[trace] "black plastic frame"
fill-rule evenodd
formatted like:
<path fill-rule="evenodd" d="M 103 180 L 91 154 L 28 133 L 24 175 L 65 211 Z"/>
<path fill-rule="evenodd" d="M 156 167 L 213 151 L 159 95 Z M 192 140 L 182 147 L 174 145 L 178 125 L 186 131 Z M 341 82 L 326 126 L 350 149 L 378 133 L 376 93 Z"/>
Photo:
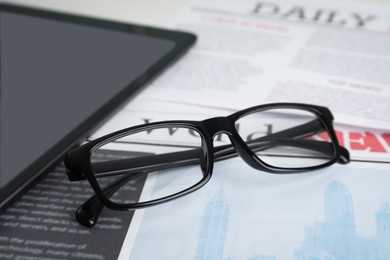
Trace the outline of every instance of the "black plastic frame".
<path fill-rule="evenodd" d="M 6 186 L 0 190 L 0 209 L 4 208 L 8 205 L 28 186 L 36 180 L 39 176 L 50 171 L 62 160 L 65 153 L 70 149 L 78 145 L 101 124 L 126 101 L 128 101 L 140 91 L 145 84 L 153 79 L 188 50 L 196 42 L 196 36 L 190 33 L 144 26 L 127 23 L 111 21 L 44 10 L 11 4 L 0 4 L 0 13 L 5 12 L 19 14 L 47 19 L 117 31 L 133 34 L 144 35 L 161 39 L 169 40 L 175 43 L 175 47 L 144 72 L 137 77 L 134 81 L 130 83 L 107 103 L 102 105 L 100 109 L 96 111 L 82 123 L 56 143 L 53 147 L 43 154 L 33 163 L 20 173 Z"/>
<path fill-rule="evenodd" d="M 69 180 L 74 181 L 88 179 L 97 197 L 92 197 L 86 205 L 82 206 L 77 214 L 79 222 L 84 222 L 84 225 L 91 226 L 95 223 L 103 205 L 109 208 L 117 210 L 133 210 L 155 205 L 175 199 L 197 190 L 208 182 L 212 175 L 213 166 L 215 160 L 219 160 L 239 155 L 246 163 L 255 169 L 271 173 L 283 174 L 288 173 L 295 173 L 314 170 L 331 165 L 336 162 L 345 163 L 349 163 L 349 152 L 344 148 L 339 145 L 333 126 L 333 117 L 329 109 L 324 107 L 304 104 L 290 103 L 276 103 L 253 107 L 240 111 L 226 117 L 219 117 L 208 119 L 201 121 L 172 121 L 156 122 L 127 128 L 104 136 L 85 144 L 77 149 L 68 153 L 65 160 L 65 164 Z M 131 132 L 136 132 L 154 128 L 167 127 L 176 127 L 190 128 L 201 134 L 203 155 L 202 161 L 203 179 L 190 188 L 163 198 L 146 202 L 131 204 L 120 204 L 112 202 L 99 186 L 90 161 L 90 156 L 92 152 L 107 143 Z M 260 160 L 242 139 L 235 128 L 235 122 L 243 116 L 259 111 L 273 109 L 276 108 L 290 108 L 308 111 L 316 115 L 319 122 L 314 122 L 273 134 L 275 137 L 282 134 L 290 136 L 295 138 L 299 137 L 310 136 L 318 131 L 318 125 L 325 127 L 330 136 L 333 154 L 331 159 L 324 164 L 311 167 L 299 168 L 285 168 L 275 167 Z M 213 140 L 216 135 L 222 133 L 228 135 L 233 146 L 213 147 Z M 165 158 L 167 164 L 173 163 L 178 160 L 183 159 L 184 164 L 191 164 L 187 162 L 192 156 L 187 152 L 183 152 L 182 155 L 176 154 L 170 159 Z M 145 164 L 141 169 L 137 164 L 137 173 L 146 173 L 157 169 L 155 168 L 151 169 Z M 110 187 L 114 190 L 120 187 L 126 179 L 125 180 Z M 161 168 L 162 163 L 160 160 L 157 166 Z M 85 217 L 88 221 L 81 220 Z"/>

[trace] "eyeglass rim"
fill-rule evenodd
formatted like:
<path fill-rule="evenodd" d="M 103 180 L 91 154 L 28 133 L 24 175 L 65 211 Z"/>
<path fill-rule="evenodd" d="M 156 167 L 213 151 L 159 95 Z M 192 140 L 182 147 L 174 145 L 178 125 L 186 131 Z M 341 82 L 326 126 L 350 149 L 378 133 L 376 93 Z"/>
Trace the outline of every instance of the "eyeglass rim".
<path fill-rule="evenodd" d="M 251 155 L 252 158 L 255 158 L 256 163 L 251 164 L 243 158 L 242 159 L 251 166 L 256 169 L 262 171 L 279 174 L 288 173 L 295 173 L 305 171 L 310 171 L 323 168 L 334 164 L 340 157 L 341 146 L 339 144 L 333 125 L 333 116 L 330 110 L 326 107 L 308 104 L 292 103 L 275 103 L 271 104 L 263 105 L 248 108 L 227 116 L 232 121 L 236 122 L 240 119 L 253 113 L 274 109 L 294 109 L 307 111 L 315 114 L 325 128 L 330 137 L 333 152 L 332 159 L 322 164 L 307 167 L 295 168 L 279 167 L 268 164 L 259 158 L 246 144 L 240 135 L 235 131 L 236 136 L 234 136 L 233 140 L 240 141 L 242 147 L 246 149 L 246 154 Z"/>
<path fill-rule="evenodd" d="M 98 183 L 97 179 L 94 175 L 91 163 L 88 155 L 88 163 L 84 165 L 86 179 L 87 179 L 100 201 L 108 208 L 118 210 L 134 210 L 157 205 L 179 198 L 197 190 L 204 186 L 210 179 L 212 175 L 213 163 L 212 158 L 207 157 L 207 164 L 205 167 L 205 171 L 202 171 L 203 177 L 194 185 L 186 189 L 158 199 L 143 202 L 133 203 L 118 203 L 111 200 L 104 194 L 103 190 Z M 183 127 L 184 125 L 188 128 L 194 129 L 196 131 L 201 135 L 202 143 L 207 146 L 200 148 L 208 150 L 212 147 L 208 147 L 210 142 L 205 140 L 204 132 L 199 129 L 201 121 L 193 121 L 175 120 L 177 121 L 155 122 L 144 125 L 140 125 L 140 131 L 147 129 L 151 129 L 149 127 L 165 125 L 175 125 Z M 116 139 L 117 136 L 125 135 L 129 132 L 139 129 L 136 126 L 124 129 L 128 131 L 117 131 L 118 135 L 113 135 L 109 140 Z M 92 143 L 90 148 L 88 145 L 89 154 L 91 153 L 108 142 L 100 142 Z M 207 152 L 207 156 L 211 154 Z"/>
<path fill-rule="evenodd" d="M 179 120 L 163 121 L 134 126 L 111 133 L 94 140 L 78 148 L 78 160 L 84 162 L 81 166 L 85 175 L 97 196 L 106 207 L 119 210 L 128 209 L 132 210 L 160 204 L 186 195 L 202 187 L 211 179 L 214 162 L 214 156 L 211 152 L 213 145 L 212 138 L 202 123 L 208 119 L 201 121 Z M 105 196 L 103 191 L 94 176 L 91 164 L 89 158 L 91 153 L 106 143 L 125 135 L 135 130 L 140 131 L 161 126 L 177 126 L 191 128 L 195 130 L 201 135 L 202 141 L 206 146 L 207 158 L 207 165 L 203 174 L 203 178 L 197 183 L 187 189 L 165 197 L 145 202 L 137 203 L 123 204 L 114 202 Z M 233 125 L 239 118 L 258 111 L 267 110 L 275 108 L 290 108 L 304 110 L 314 113 L 323 123 L 331 137 L 334 154 L 331 160 L 323 164 L 309 167 L 297 168 L 291 172 L 291 169 L 284 171 L 290 173 L 304 170 L 307 171 L 323 168 L 335 163 L 338 159 L 339 155 L 339 146 L 332 123 L 333 117 L 329 109 L 325 107 L 313 105 L 296 103 L 275 103 L 251 107 L 237 112 L 227 116 L 227 117 Z M 254 153 L 247 146 L 237 131 L 233 131 L 234 136 L 233 140 L 240 142 L 239 146 L 244 147 L 245 151 L 251 158 L 245 158 L 248 160 L 253 160 Z M 263 164 L 256 162 L 256 169 L 273 173 L 273 172 L 282 173 L 281 168 L 268 165 L 271 167 L 263 167 L 266 163 L 260 160 Z M 71 179 L 69 180 L 78 180 L 77 178 Z M 67 177 L 71 177 L 69 173 Z"/>

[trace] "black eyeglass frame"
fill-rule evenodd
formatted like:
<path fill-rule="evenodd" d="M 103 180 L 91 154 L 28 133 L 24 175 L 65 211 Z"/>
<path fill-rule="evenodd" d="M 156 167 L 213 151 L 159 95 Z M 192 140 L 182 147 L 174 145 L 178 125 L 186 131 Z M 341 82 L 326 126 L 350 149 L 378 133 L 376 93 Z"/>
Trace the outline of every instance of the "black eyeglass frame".
<path fill-rule="evenodd" d="M 68 153 L 65 159 L 65 163 L 67 175 L 70 181 L 88 180 L 97 197 L 104 206 L 116 210 L 134 210 L 160 204 L 186 195 L 204 186 L 211 179 L 214 163 L 214 150 L 213 140 L 217 134 L 227 134 L 237 154 L 250 166 L 258 170 L 277 174 L 302 172 L 315 170 L 329 166 L 336 162 L 345 163 L 349 163 L 349 152 L 344 148 L 339 145 L 333 126 L 333 116 L 328 108 L 320 106 L 296 103 L 273 103 L 248 108 L 237 112 L 225 117 L 216 117 L 200 121 L 177 120 L 156 122 L 126 128 L 106 135 L 89 142 Z M 181 127 L 195 130 L 199 133 L 202 141 L 201 146 L 203 156 L 201 168 L 203 173 L 203 177 L 199 182 L 188 188 L 180 192 L 162 198 L 140 203 L 122 204 L 113 202 L 107 198 L 97 181 L 90 160 L 91 154 L 100 147 L 112 141 L 132 133 L 163 127 Z M 322 164 L 313 166 L 298 168 L 283 168 L 270 165 L 259 159 L 242 138 L 237 131 L 235 124 L 240 118 L 253 113 L 271 109 L 294 109 L 307 111 L 315 114 L 322 125 L 328 133 L 331 140 L 329 144 L 332 146 L 333 154 L 332 158 L 328 161 Z"/>

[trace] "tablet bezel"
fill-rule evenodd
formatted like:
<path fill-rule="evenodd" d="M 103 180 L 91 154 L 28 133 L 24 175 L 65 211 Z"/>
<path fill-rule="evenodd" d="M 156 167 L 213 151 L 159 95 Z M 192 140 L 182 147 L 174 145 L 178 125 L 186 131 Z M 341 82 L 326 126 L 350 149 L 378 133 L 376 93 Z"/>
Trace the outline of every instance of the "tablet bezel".
<path fill-rule="evenodd" d="M 7 12 L 42 18 L 87 26 L 100 28 L 133 34 L 142 35 L 168 40 L 175 43 L 174 48 L 163 56 L 144 72 L 137 77 L 110 100 L 104 104 L 88 118 L 79 125 L 60 140 L 56 144 L 43 154 L 34 162 L 3 187 L 0 191 L 0 209 L 4 209 L 8 205 L 24 190 L 39 177 L 53 169 L 62 159 L 66 151 L 80 144 L 100 125 L 113 113 L 138 93 L 146 83 L 150 81 L 154 78 L 189 49 L 196 42 L 196 36 L 190 33 L 139 25 L 128 23 L 113 21 L 51 11 L 9 4 L 0 4 L 0 13 Z"/>

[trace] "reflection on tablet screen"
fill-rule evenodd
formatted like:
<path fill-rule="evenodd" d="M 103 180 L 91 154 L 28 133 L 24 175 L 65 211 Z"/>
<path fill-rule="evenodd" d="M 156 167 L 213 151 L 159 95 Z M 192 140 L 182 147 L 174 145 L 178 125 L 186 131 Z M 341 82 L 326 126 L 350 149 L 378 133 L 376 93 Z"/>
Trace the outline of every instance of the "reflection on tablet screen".
<path fill-rule="evenodd" d="M 127 98 L 120 95 L 131 95 L 144 80 L 138 78 L 177 47 L 177 42 L 173 39 L 159 37 L 151 35 L 145 35 L 140 31 L 135 30 L 131 32 L 102 26 L 91 26 L 74 19 L 69 22 L 66 16 L 59 19 L 32 14 L 27 11 L 15 12 L 2 7 L 0 11 L 1 87 L 1 111 L 0 192 L 0 203 L 13 192 L 28 179 L 32 177 L 65 150 L 75 138 L 79 138 L 87 128 L 94 124 L 106 113 L 116 107 Z M 133 86 L 134 90 L 128 90 Z"/>

